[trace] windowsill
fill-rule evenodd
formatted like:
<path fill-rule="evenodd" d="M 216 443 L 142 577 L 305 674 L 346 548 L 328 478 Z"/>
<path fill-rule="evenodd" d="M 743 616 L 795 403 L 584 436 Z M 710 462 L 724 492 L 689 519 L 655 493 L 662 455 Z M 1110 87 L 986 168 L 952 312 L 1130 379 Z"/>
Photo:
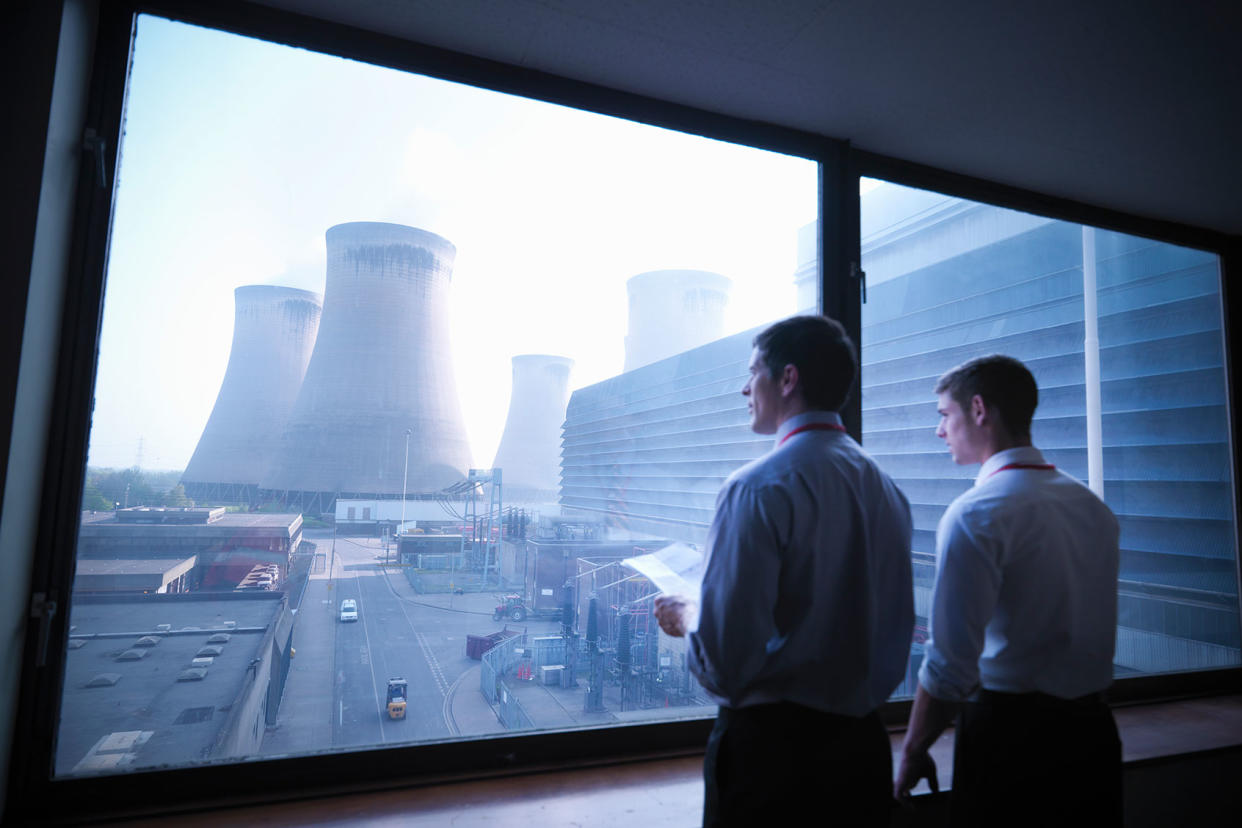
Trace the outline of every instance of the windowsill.
<path fill-rule="evenodd" d="M 131 823 L 182 827 L 262 824 L 270 827 L 316 825 L 368 825 L 441 826 L 555 825 L 606 826 L 691 826 L 699 824 L 702 794 L 701 757 L 693 756 L 608 766 L 341 796 L 164 817 Z M 1128 765 L 1210 750 L 1242 745 L 1242 694 L 1116 708 L 1114 712 L 1122 738 L 1124 760 Z M 940 770 L 942 790 L 951 786 L 952 732 L 940 738 L 931 752 Z M 902 732 L 891 734 L 894 756 L 900 748 Z"/>

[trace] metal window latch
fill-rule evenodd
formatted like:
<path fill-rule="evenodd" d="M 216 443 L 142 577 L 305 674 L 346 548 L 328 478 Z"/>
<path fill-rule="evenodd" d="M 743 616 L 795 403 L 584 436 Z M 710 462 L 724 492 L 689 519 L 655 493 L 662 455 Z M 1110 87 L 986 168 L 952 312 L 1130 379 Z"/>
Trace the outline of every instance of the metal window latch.
<path fill-rule="evenodd" d="M 858 262 L 850 262 L 850 275 L 858 281 L 860 285 L 861 301 L 864 305 L 867 301 L 866 275 L 865 271 L 861 269 Z"/>
<path fill-rule="evenodd" d="M 102 136 L 93 128 L 87 127 L 84 133 L 82 145 L 82 150 L 94 157 L 97 182 L 100 189 L 107 188 L 106 142 Z"/>
<path fill-rule="evenodd" d="M 37 592 L 32 595 L 30 610 L 30 618 L 39 620 L 39 627 L 36 657 L 36 667 L 43 667 L 46 663 L 47 646 L 50 635 L 50 625 L 58 609 L 58 603 L 55 596 L 55 592 L 49 593 Z"/>

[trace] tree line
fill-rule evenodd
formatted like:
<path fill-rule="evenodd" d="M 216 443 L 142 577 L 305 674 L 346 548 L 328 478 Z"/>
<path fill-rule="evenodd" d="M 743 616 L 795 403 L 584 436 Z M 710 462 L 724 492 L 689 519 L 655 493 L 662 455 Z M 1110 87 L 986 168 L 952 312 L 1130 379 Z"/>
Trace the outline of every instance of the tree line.
<path fill-rule="evenodd" d="M 181 471 L 143 471 L 136 466 L 128 469 L 88 468 L 84 492 L 82 509 L 89 511 L 107 511 L 119 507 L 148 506 L 191 507 L 196 504 L 186 496 L 184 488 L 179 482 Z"/>

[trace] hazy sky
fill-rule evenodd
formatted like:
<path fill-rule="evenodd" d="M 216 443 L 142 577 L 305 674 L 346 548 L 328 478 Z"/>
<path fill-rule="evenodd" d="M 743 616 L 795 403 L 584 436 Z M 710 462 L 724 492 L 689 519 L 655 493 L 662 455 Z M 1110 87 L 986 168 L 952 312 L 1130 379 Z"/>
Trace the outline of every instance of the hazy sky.
<path fill-rule="evenodd" d="M 92 466 L 129 466 L 139 459 L 148 468 L 184 468 L 210 413 L 227 363 L 234 315 L 233 289 L 244 284 L 277 284 L 324 291 L 325 229 L 342 222 L 386 220 L 442 234 L 458 248 L 452 291 L 454 366 L 476 467 L 490 465 L 506 417 L 512 354 L 558 353 L 576 359 L 570 387 L 580 387 L 620 373 L 624 357 L 627 278 L 648 269 L 697 268 L 717 271 L 733 279 L 725 332 L 734 332 L 793 313 L 797 229 L 817 216 L 817 165 L 812 161 L 747 148 L 144 16 L 138 26 L 114 219 L 90 456 Z"/>

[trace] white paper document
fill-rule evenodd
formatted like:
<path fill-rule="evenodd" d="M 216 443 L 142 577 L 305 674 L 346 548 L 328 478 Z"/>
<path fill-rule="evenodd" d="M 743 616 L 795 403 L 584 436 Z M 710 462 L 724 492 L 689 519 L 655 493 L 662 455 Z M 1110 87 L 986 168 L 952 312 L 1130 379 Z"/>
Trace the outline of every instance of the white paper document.
<path fill-rule="evenodd" d="M 624 559 L 622 563 L 648 578 L 662 593 L 670 595 L 683 595 L 697 604 L 700 597 L 702 579 L 706 561 L 702 552 L 685 543 L 675 543 L 656 552 Z"/>

